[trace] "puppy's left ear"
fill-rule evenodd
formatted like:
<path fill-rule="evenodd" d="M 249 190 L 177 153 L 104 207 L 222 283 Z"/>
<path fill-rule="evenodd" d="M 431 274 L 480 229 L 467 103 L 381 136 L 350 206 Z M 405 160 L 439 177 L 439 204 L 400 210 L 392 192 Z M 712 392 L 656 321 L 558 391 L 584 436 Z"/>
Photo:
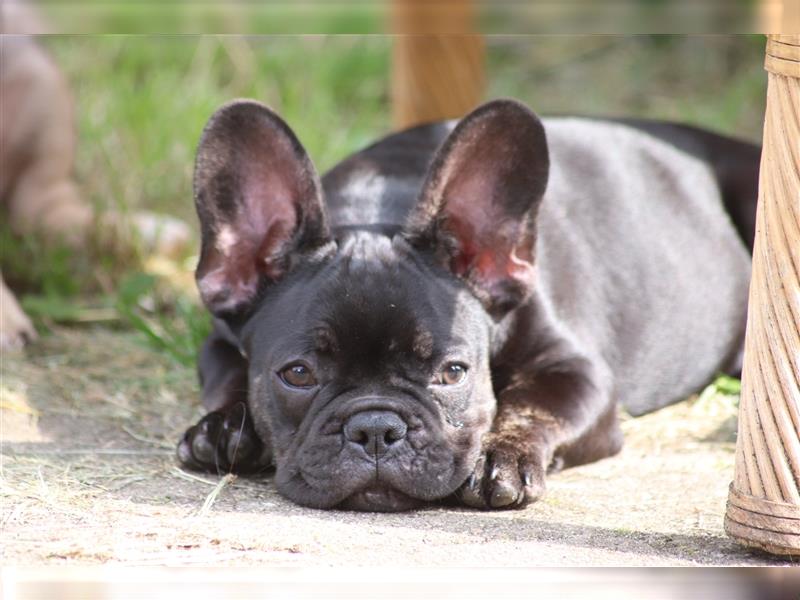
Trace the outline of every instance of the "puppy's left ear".
<path fill-rule="evenodd" d="M 456 127 L 438 151 L 431 165 L 419 199 L 406 227 L 405 234 L 412 245 L 421 250 L 431 250 L 442 264 L 467 283 L 493 317 L 500 318 L 527 297 L 532 286 L 537 211 L 546 187 L 549 169 L 548 149 L 543 126 L 537 116 L 522 104 L 511 100 L 498 100 L 483 105 L 465 117 Z"/>

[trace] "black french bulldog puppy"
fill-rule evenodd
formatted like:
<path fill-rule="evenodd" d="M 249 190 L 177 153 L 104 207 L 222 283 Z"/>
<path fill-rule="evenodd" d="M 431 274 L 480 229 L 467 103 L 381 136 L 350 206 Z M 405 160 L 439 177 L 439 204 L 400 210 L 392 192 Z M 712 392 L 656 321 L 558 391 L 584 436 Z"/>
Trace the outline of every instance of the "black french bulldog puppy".
<path fill-rule="evenodd" d="M 190 468 L 254 473 L 274 464 L 277 490 L 295 502 L 313 507 L 392 511 L 453 496 L 472 507 L 499 508 L 520 506 L 543 495 L 546 472 L 615 455 L 622 443 L 617 421 L 618 404 L 637 416 L 688 396 L 720 373 L 740 369 L 755 210 L 759 147 L 699 130 L 667 123 L 538 117 L 518 101 L 500 100 L 483 105 L 459 122 L 428 125 L 392 135 L 341 162 L 320 181 L 307 154 L 289 127 L 273 112 L 255 101 L 236 101 L 219 108 L 205 128 L 198 149 L 194 186 L 203 239 L 196 280 L 203 300 L 215 317 L 215 330 L 202 348 L 200 371 L 206 415 L 178 444 L 178 459 Z"/>

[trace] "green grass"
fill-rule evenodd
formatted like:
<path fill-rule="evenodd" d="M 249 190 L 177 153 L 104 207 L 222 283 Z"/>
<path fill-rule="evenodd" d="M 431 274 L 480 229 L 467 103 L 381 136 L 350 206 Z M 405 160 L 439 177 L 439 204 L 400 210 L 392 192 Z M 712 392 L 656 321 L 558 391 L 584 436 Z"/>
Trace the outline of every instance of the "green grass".
<path fill-rule="evenodd" d="M 144 339 L 156 349 L 162 351 L 185 366 L 192 367 L 196 362 L 196 355 L 202 343 L 211 331 L 211 324 L 207 311 L 185 295 L 171 293 L 160 288 L 156 277 L 143 273 L 131 273 L 120 283 L 115 306 L 122 319 L 144 335 Z"/>
<path fill-rule="evenodd" d="M 389 96 L 390 38 L 383 36 L 51 36 L 46 43 L 74 85 L 81 142 L 77 166 L 80 180 L 89 196 L 100 205 L 155 208 L 194 221 L 190 183 L 195 147 L 204 123 L 217 106 L 235 97 L 255 97 L 276 109 L 295 130 L 321 172 L 349 153 L 391 129 Z M 759 36 L 553 36 L 501 37 L 488 38 L 487 66 L 489 86 L 485 97 L 512 96 L 527 102 L 541 114 L 637 115 L 686 121 L 758 140 L 764 104 L 763 38 Z"/>
<path fill-rule="evenodd" d="M 682 121 L 759 141 L 765 104 L 766 74 L 763 68 L 764 36 L 560 36 L 502 37 L 492 38 L 489 60 L 491 94 L 521 98 L 542 114 L 572 114 L 644 117 Z"/>
<path fill-rule="evenodd" d="M 76 172 L 85 195 L 99 207 L 127 211 L 145 208 L 175 215 L 196 226 L 191 190 L 194 151 L 203 126 L 217 106 L 235 97 L 255 97 L 276 109 L 294 129 L 321 172 L 391 128 L 389 91 L 391 38 L 384 36 L 270 36 L 88 35 L 84 36 L 50 36 L 43 41 L 72 84 L 76 102 L 79 138 Z M 487 38 L 488 98 L 513 95 L 543 114 L 635 115 L 682 120 L 758 140 L 764 105 L 763 38 L 724 36 L 685 37 L 665 36 L 496 36 Z M 110 327 L 132 327 L 184 365 L 193 361 L 193 346 L 208 327 L 207 319 L 192 311 L 192 301 L 176 293 L 157 293 L 159 304 L 141 301 L 164 287 L 163 282 L 142 276 L 139 258 L 99 248 L 87 255 L 37 247 L 35 240 L 19 240 L 0 230 L 4 272 L 26 292 L 24 303 L 42 328 L 52 321 L 78 322 L 111 311 Z M 136 10 L 113 18 L 126 19 L 131 31 L 137 31 Z M 138 281 L 139 297 L 131 292 L 132 281 Z"/>
<path fill-rule="evenodd" d="M 720 375 L 699 394 L 697 401 L 699 403 L 706 403 L 714 400 L 731 402 L 734 406 L 738 406 L 741 390 L 741 381 L 737 378 L 722 374 Z"/>
<path fill-rule="evenodd" d="M 380 2 L 339 3 L 282 1 L 225 3 L 199 2 L 192 0 L 169 0 L 132 2 L 128 0 L 106 0 L 102 2 L 74 4 L 57 0 L 41 0 L 48 18 L 59 26 L 59 31 L 94 33 L 146 34 L 150 33 L 187 34 L 198 32 L 260 34 L 302 34 L 306 33 L 363 34 L 382 31 L 387 22 L 387 6 Z"/>
<path fill-rule="evenodd" d="M 234 97 L 253 97 L 276 109 L 293 127 L 321 170 L 389 128 L 387 98 L 389 43 L 385 37 L 282 36 L 251 38 L 221 36 L 57 36 L 48 39 L 48 45 L 75 85 L 81 142 L 77 169 L 85 191 L 98 203 L 157 209 L 194 221 L 190 186 L 195 147 L 204 124 L 218 106 Z"/>

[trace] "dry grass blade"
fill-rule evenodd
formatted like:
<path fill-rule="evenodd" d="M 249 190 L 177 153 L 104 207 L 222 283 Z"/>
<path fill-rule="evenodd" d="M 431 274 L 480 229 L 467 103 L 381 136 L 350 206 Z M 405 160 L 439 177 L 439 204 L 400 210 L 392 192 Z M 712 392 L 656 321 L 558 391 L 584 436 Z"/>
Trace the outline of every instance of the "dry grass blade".
<path fill-rule="evenodd" d="M 139 434 L 128 427 L 122 424 L 121 429 L 135 440 L 152 445 L 165 450 L 174 450 L 174 445 L 166 443 L 165 441 Z"/>
<path fill-rule="evenodd" d="M 175 466 L 172 470 L 173 474 L 179 477 L 188 481 L 200 482 L 205 484 L 215 486 L 219 484 L 219 482 L 215 482 L 193 474 L 187 472 Z"/>
<path fill-rule="evenodd" d="M 223 476 L 212 491 L 208 495 L 205 500 L 203 505 L 197 514 L 197 517 L 205 517 L 210 511 L 216 499 L 225 486 L 235 481 L 237 477 L 234 473 L 229 473 Z"/>

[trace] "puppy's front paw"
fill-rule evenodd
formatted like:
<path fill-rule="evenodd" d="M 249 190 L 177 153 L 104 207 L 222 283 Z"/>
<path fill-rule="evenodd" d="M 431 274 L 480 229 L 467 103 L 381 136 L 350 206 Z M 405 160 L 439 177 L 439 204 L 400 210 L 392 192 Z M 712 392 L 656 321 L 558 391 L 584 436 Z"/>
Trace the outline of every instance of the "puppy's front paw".
<path fill-rule="evenodd" d="M 37 340 L 36 330 L 28 317 L 24 312 L 11 292 L 6 288 L 4 283 L 0 279 L 0 350 L 5 351 L 22 349 L 27 343 Z"/>
<path fill-rule="evenodd" d="M 254 473 L 265 469 L 272 463 L 269 451 L 256 433 L 244 402 L 240 402 L 225 411 L 217 411 L 207 414 L 195 425 L 187 430 L 177 447 L 177 457 L 181 464 L 190 469 L 215 473 L 226 472 L 243 473 Z"/>
<path fill-rule="evenodd" d="M 510 443 L 494 442 L 488 444 L 478 461 L 472 474 L 459 490 L 458 495 L 465 504 L 476 508 L 499 509 L 521 507 L 542 497 L 545 491 L 545 480 L 547 460 L 542 452 L 534 449 L 521 449 Z"/>

